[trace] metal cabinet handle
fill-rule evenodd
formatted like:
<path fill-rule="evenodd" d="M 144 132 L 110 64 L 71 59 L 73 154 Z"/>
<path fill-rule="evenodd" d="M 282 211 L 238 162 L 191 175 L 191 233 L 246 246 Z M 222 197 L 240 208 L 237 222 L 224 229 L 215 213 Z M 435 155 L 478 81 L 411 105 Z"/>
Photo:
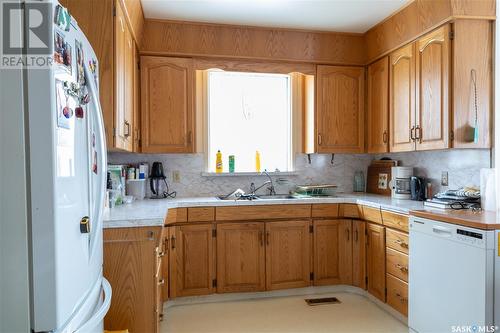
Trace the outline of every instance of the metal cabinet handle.
<path fill-rule="evenodd" d="M 388 135 L 387 130 L 384 130 L 383 135 L 383 143 L 387 143 L 388 139 Z"/>
<path fill-rule="evenodd" d="M 421 128 L 418 124 L 415 128 L 415 139 L 420 141 L 420 143 L 422 139 L 421 132 Z"/>
<path fill-rule="evenodd" d="M 396 267 L 401 270 L 401 271 L 405 273 L 408 272 L 408 267 L 400 265 L 401 264 L 396 264 Z"/>
<path fill-rule="evenodd" d="M 408 300 L 407 298 L 402 296 L 400 293 L 396 293 L 395 295 L 399 298 L 401 302 L 405 302 L 405 304 Z"/>
<path fill-rule="evenodd" d="M 266 243 L 269 247 L 270 243 L 270 234 L 269 230 L 266 234 Z"/>
<path fill-rule="evenodd" d="M 263 246 L 264 245 L 264 241 L 263 237 L 264 239 L 263 231 L 259 231 L 259 238 L 260 246 Z"/>
<path fill-rule="evenodd" d="M 130 123 L 126 120 L 125 119 L 124 123 L 126 131 L 124 134 L 124 135 L 127 139 L 129 137 L 131 132 L 130 129 Z"/>
<path fill-rule="evenodd" d="M 395 243 L 402 247 L 407 248 L 408 248 L 408 244 L 405 242 L 399 239 L 394 241 L 396 242 Z"/>
<path fill-rule="evenodd" d="M 322 138 L 321 134 L 318 133 L 318 145 L 322 145 Z"/>
<path fill-rule="evenodd" d="M 165 284 L 165 279 L 161 278 L 163 279 L 161 279 L 158 281 L 158 285 L 162 285 Z"/>
<path fill-rule="evenodd" d="M 351 230 L 347 229 L 346 230 L 347 241 L 350 241 L 350 231 Z"/>
<path fill-rule="evenodd" d="M 176 240 L 175 236 L 171 236 L 171 243 L 172 249 L 175 249 L 176 245 L 175 240 L 176 242 Z"/>
<path fill-rule="evenodd" d="M 416 140 L 415 135 L 415 126 L 412 126 L 410 130 L 410 138 L 412 141 Z"/>
<path fill-rule="evenodd" d="M 355 238 L 355 242 L 358 242 L 358 230 L 356 229 L 354 234 Z"/>

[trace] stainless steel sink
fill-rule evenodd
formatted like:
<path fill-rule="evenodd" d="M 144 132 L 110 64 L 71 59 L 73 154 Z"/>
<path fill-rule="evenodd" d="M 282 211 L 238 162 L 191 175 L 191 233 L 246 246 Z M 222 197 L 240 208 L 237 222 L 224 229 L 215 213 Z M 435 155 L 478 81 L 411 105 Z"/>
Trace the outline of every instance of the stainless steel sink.
<path fill-rule="evenodd" d="M 275 195 L 259 195 L 256 197 L 260 200 L 289 200 L 298 199 L 292 195 L 288 194 L 277 194 Z"/>

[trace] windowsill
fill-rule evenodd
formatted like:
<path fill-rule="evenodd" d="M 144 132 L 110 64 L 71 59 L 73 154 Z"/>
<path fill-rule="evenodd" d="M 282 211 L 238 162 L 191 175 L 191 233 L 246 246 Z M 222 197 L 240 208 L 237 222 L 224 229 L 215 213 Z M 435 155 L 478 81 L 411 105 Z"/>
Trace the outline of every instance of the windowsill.
<path fill-rule="evenodd" d="M 226 172 L 221 173 L 209 172 L 202 172 L 201 175 L 203 177 L 237 177 L 242 176 L 246 177 L 251 176 L 258 176 L 262 175 L 262 173 L 256 172 L 236 172 L 232 173 Z M 294 176 L 298 175 L 298 172 L 294 171 L 288 171 L 286 172 L 269 172 L 267 173 L 271 176 Z"/>

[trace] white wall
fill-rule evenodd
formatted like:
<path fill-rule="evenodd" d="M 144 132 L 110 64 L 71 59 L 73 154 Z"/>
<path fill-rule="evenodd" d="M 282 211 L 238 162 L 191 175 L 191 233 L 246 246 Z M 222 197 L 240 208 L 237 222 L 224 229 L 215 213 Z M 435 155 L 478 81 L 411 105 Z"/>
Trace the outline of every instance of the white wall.
<path fill-rule="evenodd" d="M 29 306 L 28 233 L 26 209 L 25 149 L 24 144 L 24 119 L 22 99 L 20 93 L 22 89 L 22 72 L 17 70 L 0 70 L 0 189 L 1 193 L 0 200 L 0 332 L 30 332 Z"/>

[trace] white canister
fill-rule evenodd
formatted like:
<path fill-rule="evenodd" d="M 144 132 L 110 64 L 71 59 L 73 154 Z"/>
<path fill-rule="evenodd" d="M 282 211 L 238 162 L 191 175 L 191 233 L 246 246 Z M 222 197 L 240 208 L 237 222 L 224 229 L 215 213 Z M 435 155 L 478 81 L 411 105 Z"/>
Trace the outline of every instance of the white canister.
<path fill-rule="evenodd" d="M 146 194 L 146 180 L 144 179 L 130 179 L 128 180 L 127 181 L 127 185 L 126 189 L 127 195 L 131 195 L 132 196 L 137 200 L 141 200 L 145 198 Z"/>

